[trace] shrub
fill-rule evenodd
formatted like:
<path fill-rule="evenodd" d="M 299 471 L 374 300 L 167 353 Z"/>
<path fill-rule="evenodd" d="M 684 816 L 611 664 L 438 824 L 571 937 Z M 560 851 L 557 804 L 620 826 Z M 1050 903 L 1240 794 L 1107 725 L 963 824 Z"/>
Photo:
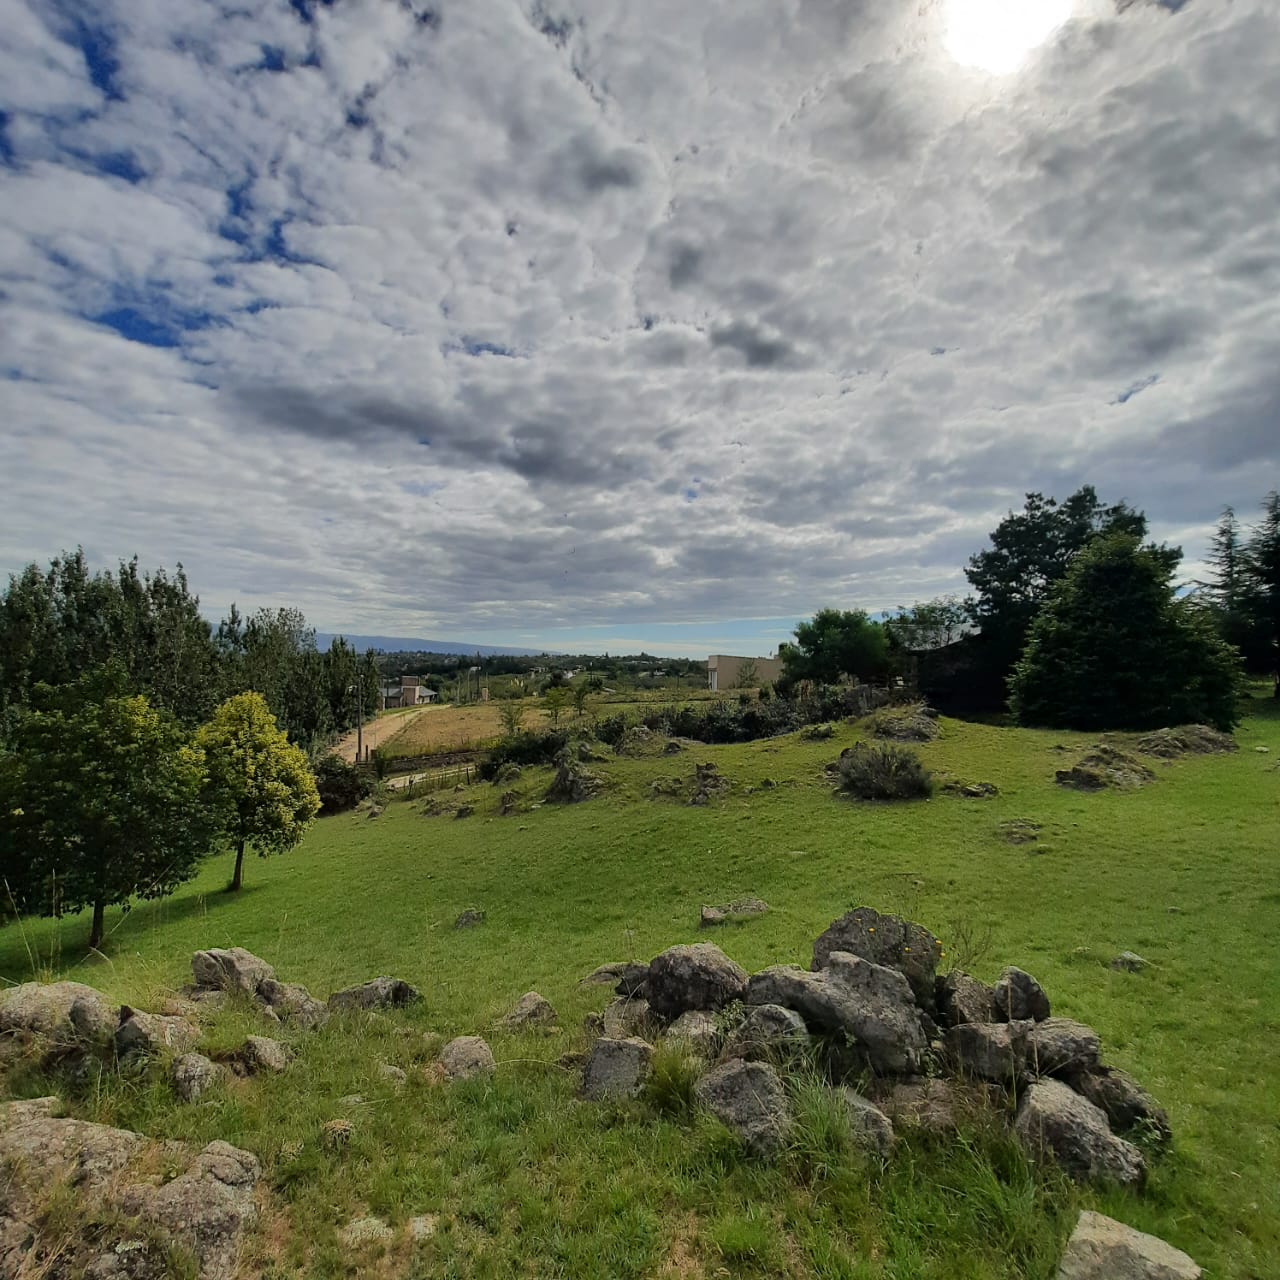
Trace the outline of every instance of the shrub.
<path fill-rule="evenodd" d="M 859 743 L 842 753 L 838 768 L 841 789 L 865 800 L 890 800 L 928 798 L 933 794 L 933 780 L 918 755 L 912 750 L 889 743 L 869 745 Z"/>
<path fill-rule="evenodd" d="M 337 813 L 353 808 L 372 793 L 373 783 L 367 774 L 335 753 L 328 753 L 314 765 L 316 784 L 321 802 L 321 813 L 328 814 Z"/>
<path fill-rule="evenodd" d="M 697 1112 L 696 1085 L 704 1070 L 705 1064 L 697 1057 L 678 1045 L 660 1044 L 653 1055 L 650 1074 L 644 1090 L 644 1098 L 657 1112 L 683 1122 L 689 1122 Z"/>

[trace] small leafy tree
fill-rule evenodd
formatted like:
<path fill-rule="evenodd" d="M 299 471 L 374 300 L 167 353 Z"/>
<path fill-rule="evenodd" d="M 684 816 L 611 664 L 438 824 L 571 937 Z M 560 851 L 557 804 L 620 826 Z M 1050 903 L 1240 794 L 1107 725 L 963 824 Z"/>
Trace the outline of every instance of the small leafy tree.
<path fill-rule="evenodd" d="M 796 644 L 782 644 L 779 651 L 783 664 L 785 680 L 791 684 L 807 680 L 825 684 L 834 684 L 844 677 L 870 680 L 886 674 L 889 668 L 888 640 L 884 628 L 861 610 L 843 611 L 828 608 L 819 611 L 812 620 L 800 623 L 795 630 Z"/>
<path fill-rule="evenodd" d="M 517 694 L 502 701 L 498 704 L 499 716 L 502 724 L 504 737 L 508 739 L 514 739 L 520 733 L 524 723 L 526 711 L 526 706 L 522 698 Z"/>
<path fill-rule="evenodd" d="M 319 810 L 320 798 L 305 754 L 287 739 L 260 693 L 240 693 L 221 704 L 196 736 L 206 756 L 211 806 L 224 833 L 237 849 L 230 891 L 241 888 L 245 848 L 252 845 L 260 856 L 284 852 L 298 844 Z"/>
<path fill-rule="evenodd" d="M 573 699 L 576 715 L 580 718 L 586 713 L 591 695 L 603 689 L 603 681 L 598 675 L 593 675 L 580 680 L 573 688 Z"/>
<path fill-rule="evenodd" d="M 213 833 L 201 796 L 207 778 L 202 755 L 174 719 L 152 707 L 144 696 L 124 694 L 122 674 L 97 671 L 57 690 L 41 684 L 32 689 L 32 705 L 17 715 L 11 750 L 0 758 L 0 869 L 19 910 L 57 916 L 89 906 L 93 909 L 89 947 L 102 945 L 106 906 L 165 896 L 196 873 L 199 859 L 210 850 Z"/>
<path fill-rule="evenodd" d="M 569 690 L 561 684 L 548 688 L 544 696 L 545 704 L 552 727 L 558 726 L 562 714 L 569 698 Z"/>
<path fill-rule="evenodd" d="M 756 660 L 749 658 L 739 664 L 738 671 L 730 688 L 738 690 L 747 690 L 756 687 L 759 683 L 759 674 Z"/>
<path fill-rule="evenodd" d="M 1194 602 L 1176 599 L 1168 559 L 1158 548 L 1143 547 L 1135 535 L 1117 534 L 1097 539 L 1079 555 L 1032 625 L 1028 644 L 1011 680 L 1011 707 L 1021 723 L 1082 730 L 1147 729 L 1198 721 L 1228 732 L 1238 720 L 1240 668 L 1238 654 L 1218 636 L 1208 613 Z"/>

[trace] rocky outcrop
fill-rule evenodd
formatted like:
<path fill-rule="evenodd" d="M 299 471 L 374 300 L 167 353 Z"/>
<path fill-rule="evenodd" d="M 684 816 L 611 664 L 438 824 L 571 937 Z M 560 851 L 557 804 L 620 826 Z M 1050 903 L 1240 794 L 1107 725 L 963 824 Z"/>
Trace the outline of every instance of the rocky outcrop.
<path fill-rule="evenodd" d="M 942 949 L 941 942 L 921 926 L 893 915 L 882 914 L 869 907 L 858 907 L 833 922 L 814 943 L 812 967 L 815 971 L 825 968 L 832 954 L 840 952 L 854 955 L 881 966 L 896 969 L 905 975 L 920 1008 L 927 1011 L 933 1008 L 936 966 Z"/>
<path fill-rule="evenodd" d="M 700 1104 L 737 1135 L 749 1153 L 756 1156 L 767 1157 L 777 1154 L 785 1144 L 790 1128 L 790 1117 L 786 1091 L 776 1069 L 768 1063 L 733 1059 L 722 1063 L 702 1076 L 695 1087 L 696 1096 Z"/>
<path fill-rule="evenodd" d="M 369 981 L 331 994 L 328 999 L 328 1009 L 332 1012 L 364 1011 L 406 1007 L 422 1000 L 421 994 L 412 986 L 403 980 L 382 976 Z"/>
<path fill-rule="evenodd" d="M 122 1060 L 152 1056 L 163 1051 L 184 1054 L 194 1048 L 200 1037 L 200 1030 L 195 1024 L 181 1017 L 149 1014 L 124 1006 L 120 1010 L 114 1041 L 117 1057 Z"/>
<path fill-rule="evenodd" d="M 1034 1025 L 1029 1019 L 1015 1022 L 991 1023 L 963 1023 L 949 1029 L 943 1036 L 944 1053 L 953 1070 L 959 1075 L 1012 1088 L 1025 1077 L 1027 1058 L 1027 1041 Z"/>
<path fill-rule="evenodd" d="M 271 1038 L 259 1036 L 250 1036 L 235 1054 L 233 1064 L 237 1070 L 247 1075 L 278 1074 L 285 1072 L 293 1056 L 292 1050 L 280 1042 Z"/>
<path fill-rule="evenodd" d="M 329 1011 L 325 1004 L 312 996 L 304 985 L 291 983 L 287 984 L 272 978 L 261 981 L 257 991 L 257 997 L 282 1023 L 308 1030 L 316 1029 L 328 1021 Z"/>
<path fill-rule="evenodd" d="M 1003 1093 L 993 1087 L 974 1085 L 947 1078 L 918 1078 L 906 1080 L 873 1082 L 870 1096 L 898 1128 L 919 1130 L 934 1137 L 949 1137 L 954 1135 L 965 1120 L 975 1118 L 992 1105 L 992 1095 L 1003 1099 Z"/>
<path fill-rule="evenodd" d="M 659 1022 L 647 1001 L 639 998 L 628 998 L 620 996 L 609 1004 L 600 1016 L 600 1033 L 610 1038 L 623 1039 L 635 1037 L 649 1039 L 656 1035 L 659 1028 Z"/>
<path fill-rule="evenodd" d="M 996 1020 L 1010 1022 L 1030 1019 L 1041 1022 L 1050 1016 L 1051 1009 L 1049 999 L 1040 984 L 1031 975 L 1011 965 L 1004 970 L 993 991 Z"/>
<path fill-rule="evenodd" d="M 114 1009 L 101 993 L 83 984 L 63 981 L 47 984 L 29 982 L 0 991 L 0 1036 L 36 1043 L 42 1048 L 83 1047 L 108 1041 L 112 1035 L 117 1021 Z"/>
<path fill-rule="evenodd" d="M 1156 1237 L 1143 1233 L 1095 1212 L 1083 1211 L 1065 1249 L 1056 1280 L 1201 1280 L 1203 1272 L 1190 1257 Z"/>
<path fill-rule="evenodd" d="M 1014 1123 L 1015 1132 L 1031 1159 L 1052 1159 L 1077 1181 L 1111 1183 L 1127 1186 L 1141 1185 L 1145 1178 L 1145 1162 L 1138 1148 L 1111 1133 L 1105 1113 L 1066 1085 L 1056 1080 L 1040 1080 L 1031 1084 L 1021 1098 Z"/>
<path fill-rule="evenodd" d="M 188 1103 L 197 1101 L 218 1080 L 218 1068 L 209 1058 L 197 1053 L 187 1053 L 176 1059 L 171 1068 L 170 1077 L 175 1093 L 180 1100 Z"/>
<path fill-rule="evenodd" d="M 732 1033 L 724 1046 L 721 1056 L 726 1060 L 732 1058 L 784 1062 L 805 1050 L 810 1045 L 810 1037 L 804 1019 L 793 1010 L 776 1004 L 762 1004 L 749 1007 L 744 1019 Z"/>
<path fill-rule="evenodd" d="M 445 1081 L 454 1082 L 492 1076 L 496 1068 L 494 1057 L 488 1044 L 483 1038 L 476 1036 L 461 1036 L 451 1041 L 441 1050 L 439 1062 Z"/>
<path fill-rule="evenodd" d="M 1120 1070 L 1101 1066 L 1069 1077 L 1068 1084 L 1106 1114 L 1114 1131 L 1124 1134 L 1141 1134 L 1162 1144 L 1170 1142 L 1172 1135 L 1168 1114 L 1132 1076 Z"/>
<path fill-rule="evenodd" d="M 1100 1052 L 1100 1040 L 1094 1029 L 1069 1019 L 1052 1017 L 1034 1025 L 1027 1039 L 1027 1065 L 1030 1073 L 1042 1076 L 1069 1076 L 1097 1068 Z"/>
<path fill-rule="evenodd" d="M 501 1030 L 510 1032 L 547 1031 L 557 1023 L 558 1016 L 553 1006 L 537 992 L 531 991 L 521 997 L 516 1004 L 500 1021 Z"/>
<path fill-rule="evenodd" d="M 690 1010 L 675 1020 L 667 1030 L 667 1038 L 669 1042 L 680 1045 L 697 1056 L 709 1059 L 716 1057 L 722 1037 L 722 1027 L 716 1015 L 700 1010 Z"/>
<path fill-rule="evenodd" d="M 603 1036 L 594 1043 L 585 1068 L 582 1091 L 584 1098 L 594 1101 L 616 1100 L 638 1096 L 648 1077 L 652 1059 L 652 1046 L 637 1037 L 618 1039 Z"/>
<path fill-rule="evenodd" d="M 748 977 L 745 971 L 713 944 L 699 943 L 672 947 L 658 955 L 650 964 L 646 986 L 646 996 L 651 1007 L 660 1017 L 670 1020 L 689 1010 L 713 1011 L 742 998 L 746 993 Z"/>
<path fill-rule="evenodd" d="M 193 977 L 197 989 L 229 991 L 255 997 L 262 981 L 275 978 L 275 972 L 271 965 L 245 949 L 244 948 L 214 949 L 196 952 L 192 958 Z"/>
<path fill-rule="evenodd" d="M 936 979 L 935 1000 L 938 1019 L 945 1026 L 950 1027 L 965 1023 L 988 1023 L 995 1020 L 994 994 L 992 988 L 960 970 L 955 970 Z"/>

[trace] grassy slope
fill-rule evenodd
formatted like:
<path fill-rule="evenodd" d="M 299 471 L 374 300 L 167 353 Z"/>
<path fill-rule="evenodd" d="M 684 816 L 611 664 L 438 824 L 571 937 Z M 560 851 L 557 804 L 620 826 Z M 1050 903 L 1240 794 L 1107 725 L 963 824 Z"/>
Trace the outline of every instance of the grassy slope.
<path fill-rule="evenodd" d="M 576 981 L 602 960 L 649 956 L 673 942 L 695 940 L 698 904 L 752 892 L 769 900 L 772 914 L 715 939 L 749 970 L 780 961 L 807 962 L 812 939 L 835 915 L 860 902 L 909 914 L 948 940 L 990 930 L 993 946 L 970 966 L 987 979 L 1012 962 L 1040 976 L 1060 1012 L 1096 1026 L 1111 1061 L 1135 1072 L 1170 1109 L 1177 1143 L 1142 1196 L 1107 1194 L 1089 1201 L 1188 1250 L 1214 1277 L 1255 1280 L 1280 1273 L 1280 1092 L 1274 1058 L 1280 1011 L 1276 830 L 1280 807 L 1280 720 L 1266 706 L 1240 730 L 1240 754 L 1158 766 L 1159 781 L 1139 793 L 1079 796 L 1048 781 L 1078 737 L 953 723 L 923 752 L 937 772 L 998 783 L 1002 795 L 987 802 L 947 797 L 900 807 L 854 806 L 831 797 L 820 768 L 857 735 L 848 727 L 824 744 L 788 739 L 608 765 L 612 795 L 575 808 L 497 819 L 494 789 L 475 788 L 476 817 L 459 822 L 395 804 L 376 822 L 354 814 L 324 821 L 295 854 L 247 866 L 248 887 L 235 901 L 217 892 L 229 868 L 217 865 L 169 901 L 139 907 L 112 932 L 108 959 L 67 965 L 68 975 L 135 1000 L 183 981 L 195 947 L 245 945 L 318 993 L 383 972 L 412 980 L 428 997 L 419 1013 L 333 1027 L 303 1043 L 301 1059 L 283 1080 L 233 1087 L 205 1106 L 176 1109 L 164 1087 L 112 1082 L 78 1111 L 172 1136 L 237 1141 L 261 1153 L 291 1222 L 264 1233 L 262 1248 L 284 1274 L 344 1275 L 335 1229 L 365 1206 L 400 1225 L 413 1213 L 440 1212 L 443 1229 L 411 1259 L 400 1242 L 387 1258 L 414 1275 L 697 1275 L 715 1272 L 875 1277 L 1051 1277 L 1078 1193 L 1026 1169 L 998 1138 L 944 1155 L 909 1146 L 885 1173 L 870 1175 L 846 1155 L 800 1150 L 775 1170 L 738 1161 L 715 1126 L 575 1103 L 570 1080 L 549 1063 L 578 1042 L 580 1015 L 606 998 Z M 430 1055 L 419 1031 L 479 1032 L 530 987 L 556 1003 L 567 1031 L 549 1042 L 493 1040 L 501 1067 L 493 1087 L 434 1089 L 413 1069 Z M 647 799 L 651 779 L 691 773 L 693 759 L 714 759 L 736 790 L 707 810 Z M 58 959 L 52 923 L 0 932 L 0 975 L 19 981 L 31 973 L 26 947 Z M 353 1091 L 366 1095 L 350 1150 L 335 1157 L 317 1143 L 318 1128 Z M 1005 844 L 997 824 L 1021 817 L 1044 825 L 1038 846 Z M 410 1087 L 397 1097 L 375 1077 L 380 1060 L 411 1068 Z M 1127 947 L 1153 963 L 1142 975 L 1113 974 L 1104 962 Z M 484 928 L 455 933 L 451 921 L 470 905 L 488 911 Z M 63 922 L 62 958 L 83 944 L 84 922 Z M 229 1013 L 213 1034 L 232 1044 L 244 1026 Z M 778 787 L 745 794 L 768 776 Z"/>

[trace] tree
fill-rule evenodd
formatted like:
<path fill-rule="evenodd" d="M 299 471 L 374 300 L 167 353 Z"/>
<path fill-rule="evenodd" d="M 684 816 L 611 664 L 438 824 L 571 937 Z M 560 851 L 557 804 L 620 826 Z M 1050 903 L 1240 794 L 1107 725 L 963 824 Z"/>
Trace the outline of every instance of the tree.
<path fill-rule="evenodd" d="M 569 699 L 569 691 L 565 685 L 556 685 L 547 689 L 544 698 L 546 709 L 552 726 L 557 727 L 564 709 Z"/>
<path fill-rule="evenodd" d="M 576 715 L 581 719 L 587 710 L 590 696 L 603 688 L 603 680 L 597 675 L 581 678 L 573 689 L 573 699 Z"/>
<path fill-rule="evenodd" d="M 885 675 L 889 668 L 888 638 L 882 625 L 871 620 L 865 610 L 842 611 L 828 608 L 819 611 L 811 621 L 801 622 L 795 629 L 796 644 L 783 644 L 778 651 L 783 664 L 785 680 L 789 683 L 805 680 L 833 684 L 846 677 L 867 681 Z"/>
<path fill-rule="evenodd" d="M 525 719 L 526 707 L 521 697 L 517 692 L 497 704 L 505 738 L 514 738 L 520 733 Z"/>
<path fill-rule="evenodd" d="M 236 857 L 230 891 L 241 889 L 245 846 L 253 846 L 260 856 L 284 852 L 298 844 L 321 807 L 316 785 L 305 754 L 282 732 L 261 693 L 247 692 L 230 697 L 216 709 L 211 720 L 197 732 L 197 744 L 204 750 L 209 779 L 209 800 L 223 834 L 235 845 Z"/>
<path fill-rule="evenodd" d="M 155 708 L 143 696 L 126 694 L 122 673 L 99 670 L 59 689 L 40 684 L 32 690 L 31 705 L 18 712 L 10 751 L 0 758 L 0 867 L 19 910 L 57 916 L 92 906 L 90 948 L 102 945 L 106 906 L 166 895 L 195 874 L 199 859 L 210 850 L 213 832 L 201 797 L 207 776 L 202 756 L 175 719 Z"/>
<path fill-rule="evenodd" d="M 1227 732 L 1237 723 L 1241 675 L 1238 654 L 1217 635 L 1209 615 L 1193 600 L 1176 599 L 1168 557 L 1129 534 L 1118 533 L 1097 539 L 1078 555 L 1032 624 L 1027 647 L 1011 679 L 1011 707 L 1020 723 L 1090 731 L 1113 729 L 1141 730 L 1192 722 L 1208 723 Z"/>
<path fill-rule="evenodd" d="M 1280 698 L 1280 493 L 1273 491 L 1264 499 L 1262 522 L 1252 529 L 1244 551 L 1242 568 L 1243 588 L 1242 607 L 1251 620 L 1258 642 L 1260 665 L 1274 677 L 1274 697 Z"/>
<path fill-rule="evenodd" d="M 911 652 L 929 651 L 946 647 L 956 642 L 964 633 L 968 614 L 965 605 L 956 595 L 949 595 L 922 603 L 918 602 L 909 608 L 900 605 L 898 614 L 886 620 L 884 624 L 892 642 L 901 648 Z"/>

